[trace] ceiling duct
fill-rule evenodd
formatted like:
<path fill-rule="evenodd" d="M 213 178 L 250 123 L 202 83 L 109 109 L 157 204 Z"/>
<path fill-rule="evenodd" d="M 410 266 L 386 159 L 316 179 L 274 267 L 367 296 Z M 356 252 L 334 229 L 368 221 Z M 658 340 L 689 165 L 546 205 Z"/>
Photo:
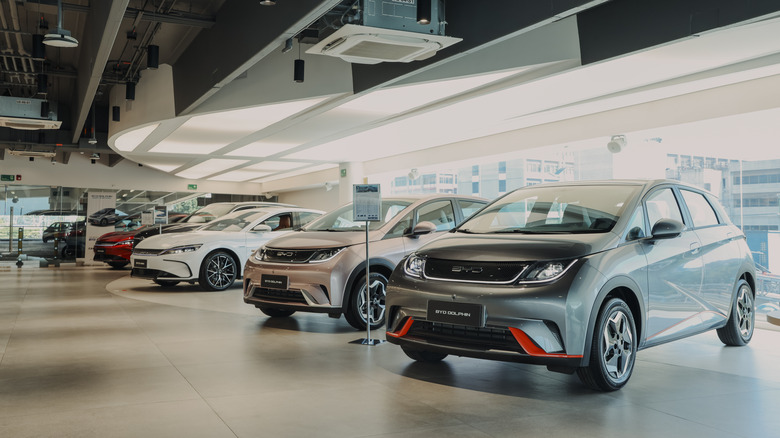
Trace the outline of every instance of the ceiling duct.
<path fill-rule="evenodd" d="M 60 129 L 62 122 L 57 120 L 56 109 L 56 104 L 42 99 L 28 98 L 19 98 L 7 96 L 0 96 L 0 127 L 5 127 L 22 130 Z M 48 110 L 43 118 L 41 108 L 48 105 Z"/>
<path fill-rule="evenodd" d="M 444 8 L 442 0 L 429 2 L 425 7 L 430 9 L 430 22 L 421 25 L 417 20 L 417 0 L 400 1 L 378 0 L 364 0 L 360 2 L 361 10 L 349 17 L 349 23 L 339 27 L 335 32 L 323 38 L 305 53 L 316 54 L 338 57 L 348 62 L 364 64 L 376 64 L 382 62 L 408 62 L 430 58 L 435 55 L 437 51 L 456 43 L 463 39 L 445 36 Z"/>

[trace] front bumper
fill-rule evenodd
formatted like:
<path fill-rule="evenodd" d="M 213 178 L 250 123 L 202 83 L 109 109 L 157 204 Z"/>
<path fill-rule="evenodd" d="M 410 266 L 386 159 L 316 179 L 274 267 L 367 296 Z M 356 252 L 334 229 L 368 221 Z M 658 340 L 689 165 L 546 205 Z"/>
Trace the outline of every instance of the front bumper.
<path fill-rule="evenodd" d="M 187 256 L 180 254 L 156 256 L 156 255 L 138 255 L 133 254 L 131 257 L 131 264 L 132 268 L 131 275 L 133 277 L 152 279 L 170 279 L 174 280 L 185 281 L 197 279 L 199 263 L 193 260 L 192 253 L 187 253 Z"/>
<path fill-rule="evenodd" d="M 352 253 L 351 248 L 347 248 L 332 259 L 321 263 L 282 263 L 258 262 L 252 255 L 246 264 L 244 274 L 244 302 L 251 305 L 273 307 L 307 312 L 330 313 L 341 312 L 345 291 L 352 269 L 364 260 Z M 265 274 L 286 277 L 288 281 L 287 288 L 270 288 L 262 286 L 262 278 Z"/>
<path fill-rule="evenodd" d="M 590 279 L 593 270 L 579 264 L 555 282 L 527 285 L 471 284 L 467 283 L 416 279 L 405 275 L 400 267 L 394 272 L 387 290 L 388 327 L 386 335 L 389 342 L 412 349 L 432 351 L 460 356 L 573 368 L 582 365 L 590 308 L 587 296 L 595 296 L 595 290 L 583 291 L 583 279 Z M 429 315 L 428 309 L 431 302 L 446 302 L 480 306 L 483 324 L 478 326 L 454 323 Z"/>
<path fill-rule="evenodd" d="M 94 254 L 93 261 L 114 262 L 129 262 L 132 252 L 130 245 L 122 246 L 116 245 L 105 245 L 95 244 L 93 248 L 94 250 Z"/>

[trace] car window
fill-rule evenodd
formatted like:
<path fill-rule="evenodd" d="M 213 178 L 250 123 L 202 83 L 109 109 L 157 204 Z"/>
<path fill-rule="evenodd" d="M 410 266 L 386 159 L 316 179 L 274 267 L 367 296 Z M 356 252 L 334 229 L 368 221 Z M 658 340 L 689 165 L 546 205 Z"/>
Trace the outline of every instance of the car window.
<path fill-rule="evenodd" d="M 306 212 L 299 212 L 298 214 L 299 222 L 298 226 L 302 226 L 307 224 L 312 221 L 318 218 L 318 217 L 322 215 L 318 213 Z"/>
<path fill-rule="evenodd" d="M 324 215 L 309 224 L 306 228 L 307 231 L 356 231 L 365 229 L 365 221 L 355 221 L 353 217 L 353 205 L 350 203 Z M 369 222 L 369 230 L 377 230 L 410 205 L 413 202 L 406 200 L 394 200 L 383 199 L 381 206 L 381 216 L 383 220 Z"/>
<path fill-rule="evenodd" d="M 530 187 L 517 190 L 497 200 L 470 218 L 458 229 L 463 232 L 478 233 L 519 233 L 534 234 L 557 233 L 598 233 L 610 231 L 632 199 L 636 197 L 640 186 L 630 185 L 595 185 Z"/>
<path fill-rule="evenodd" d="M 627 241 L 635 240 L 643 238 L 648 235 L 645 224 L 644 215 L 644 208 L 640 205 L 635 211 L 627 228 L 628 230 L 626 237 Z"/>
<path fill-rule="evenodd" d="M 678 221 L 684 223 L 678 204 L 671 188 L 664 188 L 656 191 L 650 194 L 645 201 L 649 222 L 651 227 L 659 220 L 664 218 L 669 219 L 673 219 Z"/>
<path fill-rule="evenodd" d="M 256 220 L 260 219 L 260 217 L 269 213 L 261 210 L 248 210 L 244 211 L 234 212 L 211 222 L 202 228 L 202 230 L 209 231 L 220 231 L 229 232 L 242 230 Z"/>
<path fill-rule="evenodd" d="M 452 229 L 455 225 L 455 216 L 451 201 L 447 200 L 442 201 L 437 201 L 426 204 L 417 209 L 417 223 L 424 221 L 432 222 L 436 227 L 437 232 Z"/>
<path fill-rule="evenodd" d="M 398 221 L 394 227 L 383 237 L 384 239 L 400 237 L 409 232 L 412 222 L 412 211 L 406 215 L 402 219 Z"/>
<path fill-rule="evenodd" d="M 475 212 L 483 207 L 486 203 L 486 202 L 470 200 L 459 199 L 457 201 L 462 211 L 464 219 L 470 216 Z"/>
<path fill-rule="evenodd" d="M 286 213 L 282 214 L 276 215 L 262 222 L 262 224 L 268 225 L 272 231 L 288 229 L 292 227 L 292 219 L 290 213 Z"/>
<path fill-rule="evenodd" d="M 689 211 L 690 212 L 694 227 L 703 227 L 719 224 L 718 219 L 716 214 L 712 207 L 702 194 L 688 190 L 680 189 Z"/>

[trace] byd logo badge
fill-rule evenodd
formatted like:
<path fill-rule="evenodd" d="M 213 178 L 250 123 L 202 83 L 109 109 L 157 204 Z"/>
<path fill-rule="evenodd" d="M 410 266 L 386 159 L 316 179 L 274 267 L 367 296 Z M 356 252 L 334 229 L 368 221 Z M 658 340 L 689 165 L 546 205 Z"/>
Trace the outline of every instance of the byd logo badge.
<path fill-rule="evenodd" d="M 468 273 L 477 274 L 482 273 L 483 269 L 482 267 L 464 266 L 453 266 L 451 270 L 452 272 L 457 273 Z"/>

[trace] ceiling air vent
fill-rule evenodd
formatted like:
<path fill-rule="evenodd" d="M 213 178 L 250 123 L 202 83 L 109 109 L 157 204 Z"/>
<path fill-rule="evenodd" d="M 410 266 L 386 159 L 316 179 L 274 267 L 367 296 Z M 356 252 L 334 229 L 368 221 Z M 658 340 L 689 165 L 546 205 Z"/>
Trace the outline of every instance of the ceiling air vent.
<path fill-rule="evenodd" d="M 34 98 L 19 98 L 7 96 L 0 96 L 0 127 L 5 127 L 22 130 L 60 129 L 62 122 L 57 120 L 57 108 L 56 103 Z"/>
<path fill-rule="evenodd" d="M 426 59 L 434 55 L 439 50 L 463 40 L 458 38 L 436 35 L 432 35 L 357 25 L 347 24 L 305 52 L 338 57 L 348 62 L 364 64 L 376 64 L 382 62 L 407 62 Z"/>

